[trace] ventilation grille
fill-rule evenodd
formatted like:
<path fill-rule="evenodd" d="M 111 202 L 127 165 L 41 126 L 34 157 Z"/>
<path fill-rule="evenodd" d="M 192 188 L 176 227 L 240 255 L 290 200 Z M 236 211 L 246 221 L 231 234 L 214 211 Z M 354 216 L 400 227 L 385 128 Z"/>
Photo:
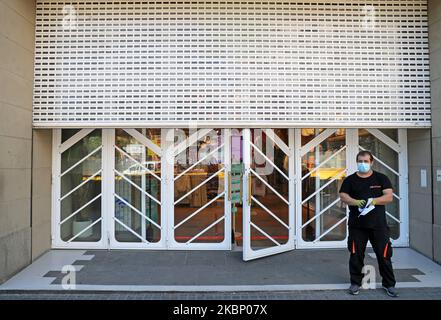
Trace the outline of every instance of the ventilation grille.
<path fill-rule="evenodd" d="M 430 91 L 426 0 L 249 1 L 49 1 L 37 0 L 35 76 L 33 120 L 36 127 L 179 126 L 197 122 L 197 126 L 342 126 L 403 127 L 430 126 Z"/>

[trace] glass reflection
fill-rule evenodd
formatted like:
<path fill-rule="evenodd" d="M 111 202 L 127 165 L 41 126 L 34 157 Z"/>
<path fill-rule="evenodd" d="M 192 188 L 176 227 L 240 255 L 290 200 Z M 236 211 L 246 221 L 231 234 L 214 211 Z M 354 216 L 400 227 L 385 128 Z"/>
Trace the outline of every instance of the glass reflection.
<path fill-rule="evenodd" d="M 61 197 L 60 204 L 61 208 L 60 217 L 61 224 L 60 229 L 60 233 L 62 241 L 85 242 L 95 242 L 101 240 L 101 221 L 97 221 L 101 218 L 101 195 L 102 191 L 101 180 L 101 165 L 102 151 L 101 130 L 95 130 L 81 139 L 61 154 L 61 176 L 60 181 Z M 65 133 L 63 128 L 61 136 L 72 136 L 75 132 L 70 131 Z"/>
<path fill-rule="evenodd" d="M 224 182 L 225 178 L 224 165 L 224 140 L 223 130 L 215 129 L 203 136 L 199 136 L 196 142 L 188 146 L 175 157 L 174 168 L 174 211 L 175 241 L 182 243 L 188 242 L 195 243 L 216 243 L 223 242 L 225 232 L 224 227 L 225 223 L 224 216 L 225 207 Z M 176 145 L 190 137 L 190 131 L 186 129 L 175 130 Z"/>
<path fill-rule="evenodd" d="M 154 243 L 160 241 L 161 235 L 161 208 L 160 204 L 161 198 L 161 159 L 156 153 L 141 143 L 134 137 L 122 129 L 117 129 L 115 137 L 115 223 L 115 237 L 118 242 L 141 242 L 146 241 Z M 161 129 L 139 129 L 138 131 L 153 143 L 160 147 Z"/>
<path fill-rule="evenodd" d="M 346 225 L 343 219 L 346 217 L 346 208 L 339 200 L 339 196 L 338 191 L 345 176 L 346 160 L 346 152 L 345 148 L 346 142 L 345 133 L 345 129 L 338 129 L 337 131 L 306 153 L 302 158 L 302 225 L 304 225 L 302 232 L 302 238 L 306 241 L 336 241 L 345 239 L 346 235 Z M 301 145 L 305 145 L 323 131 L 322 129 L 301 129 Z"/>
<path fill-rule="evenodd" d="M 251 130 L 251 138 L 255 147 L 251 147 L 251 168 L 255 173 L 251 174 L 252 178 L 252 183 L 251 187 L 253 198 L 251 202 L 251 221 L 253 225 L 250 227 L 251 231 L 251 248 L 255 250 L 276 246 L 276 242 L 281 245 L 287 243 L 289 236 L 289 230 L 287 227 L 289 223 L 289 196 L 288 192 L 289 186 L 289 156 L 275 143 L 266 134 L 264 130 L 259 129 Z M 274 129 L 274 133 L 283 141 L 285 145 L 288 145 L 288 129 Z M 264 234 L 264 232 L 272 238 L 270 239 Z"/>

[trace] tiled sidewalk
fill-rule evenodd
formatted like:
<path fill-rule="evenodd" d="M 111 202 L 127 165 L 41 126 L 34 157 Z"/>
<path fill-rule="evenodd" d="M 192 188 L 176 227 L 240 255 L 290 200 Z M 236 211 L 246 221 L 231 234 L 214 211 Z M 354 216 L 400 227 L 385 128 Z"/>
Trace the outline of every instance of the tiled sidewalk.
<path fill-rule="evenodd" d="M 207 292 L 208 296 L 214 292 L 231 292 L 223 295 L 231 295 L 235 292 L 241 292 L 246 296 L 255 294 L 260 297 L 265 292 L 281 297 L 285 295 L 279 292 L 285 292 L 292 298 L 313 294 L 319 297 L 329 295 L 347 298 L 343 290 L 349 286 L 348 264 L 349 252 L 344 249 L 319 249 L 314 250 L 296 250 L 273 256 L 246 262 L 242 261 L 241 252 L 229 251 L 146 251 L 124 250 L 51 250 L 21 272 L 0 286 L 0 293 L 21 290 L 39 292 L 60 290 L 60 294 L 66 294 L 61 282 L 67 275 L 61 271 L 66 266 L 75 271 L 75 283 L 77 292 L 86 290 L 92 292 L 152 292 L 179 292 L 190 294 L 194 292 Z M 395 248 L 393 261 L 398 288 L 433 288 L 426 292 L 439 292 L 441 285 L 441 266 L 409 248 Z M 364 262 L 377 268 L 377 264 L 372 253 L 368 253 Z M 361 299 L 379 294 L 384 297 L 383 292 L 374 291 L 364 291 Z M 376 281 L 377 287 L 382 283 L 377 271 Z M 313 290 L 319 290 L 316 294 Z"/>
<path fill-rule="evenodd" d="M 278 292 L 200 292 L 178 293 L 128 292 L 23 292 L 0 292 L 0 300 L 397 300 L 441 300 L 441 288 L 403 288 L 399 290 L 400 298 L 390 298 L 381 289 L 361 291 L 358 296 L 351 296 L 344 290 L 315 290 Z"/>

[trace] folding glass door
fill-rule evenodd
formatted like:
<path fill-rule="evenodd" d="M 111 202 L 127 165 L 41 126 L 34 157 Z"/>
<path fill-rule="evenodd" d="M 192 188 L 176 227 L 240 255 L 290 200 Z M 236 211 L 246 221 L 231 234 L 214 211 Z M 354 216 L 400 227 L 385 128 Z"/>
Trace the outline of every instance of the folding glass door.
<path fill-rule="evenodd" d="M 243 159 L 245 172 L 243 177 L 243 260 L 249 260 L 288 251 L 294 249 L 294 134 L 293 129 L 243 129 Z"/>

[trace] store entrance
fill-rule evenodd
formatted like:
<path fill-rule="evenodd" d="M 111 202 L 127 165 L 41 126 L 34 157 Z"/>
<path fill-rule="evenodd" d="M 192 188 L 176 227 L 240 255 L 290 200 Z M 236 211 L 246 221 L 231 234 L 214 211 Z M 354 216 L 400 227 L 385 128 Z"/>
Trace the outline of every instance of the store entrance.
<path fill-rule="evenodd" d="M 243 260 L 249 260 L 294 249 L 294 139 L 294 132 L 290 129 L 243 129 L 236 135 L 232 135 L 231 152 L 233 166 L 239 163 L 243 165 L 242 188 L 242 202 L 237 206 L 237 211 L 233 209 L 233 239 L 235 246 L 243 249 Z"/>
<path fill-rule="evenodd" d="M 168 247 L 175 249 L 243 250 L 244 261 L 294 249 L 294 131 L 289 129 L 202 129 L 192 132 L 187 129 L 176 129 L 174 133 L 175 139 L 172 150 L 173 158 L 173 173 L 169 191 L 173 196 L 173 217 Z"/>
<path fill-rule="evenodd" d="M 385 210 L 395 246 L 408 246 L 407 174 L 406 129 L 338 129 L 334 128 L 284 129 L 171 129 L 167 128 L 111 129 L 91 129 L 58 129 L 53 131 L 52 248 L 69 249 L 123 249 L 242 250 L 246 260 L 297 248 L 344 248 L 347 241 L 347 207 L 339 201 L 338 190 L 345 176 L 356 170 L 354 158 L 359 150 L 372 150 L 375 156 L 374 169 L 387 175 L 393 184 L 394 200 Z"/>
<path fill-rule="evenodd" d="M 231 207 L 230 200 L 227 194 L 227 179 L 230 168 L 231 160 L 230 152 L 231 148 L 230 129 L 173 129 L 173 143 L 167 146 L 171 153 L 172 163 L 167 165 L 168 178 L 166 182 L 168 198 L 169 219 L 168 247 L 172 249 L 199 250 L 231 250 Z"/>
<path fill-rule="evenodd" d="M 103 130 L 102 138 L 94 131 L 88 130 L 74 131 L 62 145 L 66 152 L 62 152 L 62 162 L 67 169 L 62 172 L 62 190 L 61 207 L 63 214 L 57 223 L 64 227 L 59 229 L 63 237 L 69 239 L 65 246 L 91 247 L 94 236 L 100 240 L 95 246 L 104 246 L 108 236 L 107 248 L 113 249 L 242 250 L 245 261 L 294 248 L 294 159 L 294 129 L 208 129 L 129 129 Z M 72 227 L 64 221 L 73 220 Z M 100 206 L 92 206 L 95 200 Z"/>
<path fill-rule="evenodd" d="M 347 207 L 339 201 L 338 190 L 345 176 L 356 170 L 354 158 L 358 151 L 366 149 L 375 153 L 375 169 L 389 176 L 394 188 L 394 202 L 388 206 L 386 212 L 394 245 L 407 246 L 407 200 L 406 131 L 402 129 L 252 129 L 218 129 L 214 128 L 192 129 L 147 128 L 131 129 L 91 129 L 53 130 L 52 248 L 91 249 L 123 249 L 242 250 L 246 261 L 252 259 L 297 248 L 341 248 L 346 246 L 347 234 L 346 225 Z"/>

